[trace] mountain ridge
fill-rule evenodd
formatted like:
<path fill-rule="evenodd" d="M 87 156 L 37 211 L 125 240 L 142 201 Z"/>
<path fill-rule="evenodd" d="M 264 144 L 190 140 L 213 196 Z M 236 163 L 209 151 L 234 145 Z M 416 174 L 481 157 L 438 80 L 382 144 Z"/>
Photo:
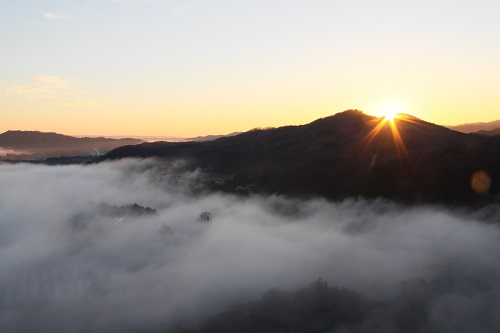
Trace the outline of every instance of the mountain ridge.
<path fill-rule="evenodd" d="M 500 139 L 462 133 L 412 117 L 396 119 L 392 122 L 366 114 L 359 110 L 349 110 L 327 117 L 318 119 L 308 124 L 250 131 L 231 137 L 225 137 L 212 141 L 175 143 L 159 142 L 120 147 L 96 159 L 95 162 L 125 158 L 145 158 L 154 157 L 167 160 L 184 160 L 187 169 L 200 169 L 209 173 L 234 177 L 227 187 L 213 184 L 212 188 L 231 191 L 251 184 L 257 192 L 304 196 L 317 195 L 335 199 L 342 199 L 350 196 L 383 197 L 409 202 L 471 202 L 484 199 L 489 193 L 494 194 L 500 191 Z M 478 194 L 471 187 L 471 177 L 479 170 L 483 170 L 492 180 L 488 190 Z"/>
<path fill-rule="evenodd" d="M 500 119 L 488 122 L 465 123 L 463 124 L 445 126 L 447 127 L 454 130 L 466 133 L 472 133 L 480 131 L 488 131 L 493 130 L 497 128 L 500 128 Z"/>
<path fill-rule="evenodd" d="M 473 133 L 480 135 L 491 136 L 495 136 L 500 135 L 500 127 L 490 130 L 481 130 Z"/>
<path fill-rule="evenodd" d="M 29 158 L 50 157 L 64 155 L 95 154 L 95 153 L 106 152 L 124 145 L 138 144 L 144 141 L 131 138 L 113 139 L 102 137 L 93 138 L 87 137 L 80 138 L 51 132 L 10 130 L 0 134 L 0 145 L 4 150 L 8 152 L 5 156 L 24 159 Z"/>

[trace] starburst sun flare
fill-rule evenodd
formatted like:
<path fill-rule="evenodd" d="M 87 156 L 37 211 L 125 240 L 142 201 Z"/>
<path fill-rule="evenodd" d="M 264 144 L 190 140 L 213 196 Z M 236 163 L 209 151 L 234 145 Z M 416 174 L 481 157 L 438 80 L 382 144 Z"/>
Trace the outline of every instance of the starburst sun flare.
<path fill-rule="evenodd" d="M 386 119 L 387 121 L 391 121 L 394 120 L 401 111 L 400 107 L 399 107 L 395 105 L 386 105 L 381 109 L 380 114 L 380 115 Z"/>
<path fill-rule="evenodd" d="M 378 134 L 388 125 L 392 134 L 392 138 L 400 160 L 402 160 L 404 156 L 407 156 L 408 154 L 406 147 L 402 138 L 395 119 L 406 121 L 404 117 L 400 117 L 401 113 L 401 109 L 394 105 L 386 105 L 378 111 L 379 118 L 378 122 L 363 140 L 362 142 L 362 146 L 365 147 L 369 146 L 373 141 Z"/>

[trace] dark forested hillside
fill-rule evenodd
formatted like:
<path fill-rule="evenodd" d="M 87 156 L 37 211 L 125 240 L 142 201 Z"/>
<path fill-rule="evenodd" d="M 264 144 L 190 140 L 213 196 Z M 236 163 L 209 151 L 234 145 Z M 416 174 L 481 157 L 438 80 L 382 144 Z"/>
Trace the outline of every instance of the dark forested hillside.
<path fill-rule="evenodd" d="M 211 173 L 239 177 L 241 183 L 231 183 L 232 187 L 239 185 L 252 184 L 255 191 L 293 195 L 319 195 L 335 199 L 351 196 L 386 197 L 409 202 L 473 202 L 500 191 L 500 138 L 491 138 L 457 132 L 407 115 L 401 115 L 393 122 L 367 115 L 357 110 L 350 110 L 325 118 L 319 119 L 307 125 L 285 127 L 263 130 L 255 130 L 209 142 L 170 143 L 161 142 L 122 147 L 112 151 L 97 161 L 130 157 L 157 157 L 163 159 L 181 159 L 187 162 L 187 167 L 193 169 L 198 168 Z M 480 187 L 471 187 L 471 180 L 477 172 L 481 172 Z"/>

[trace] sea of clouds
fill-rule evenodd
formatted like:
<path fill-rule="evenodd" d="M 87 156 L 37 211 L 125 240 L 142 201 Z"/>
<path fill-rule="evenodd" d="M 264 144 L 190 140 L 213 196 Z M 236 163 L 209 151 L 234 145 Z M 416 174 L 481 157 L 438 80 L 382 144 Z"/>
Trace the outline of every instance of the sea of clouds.
<path fill-rule="evenodd" d="M 274 287 L 291 290 L 304 286 L 321 277 L 334 286 L 349 288 L 376 299 L 389 299 L 408 281 L 427 281 L 442 289 L 434 293 L 428 307 L 431 324 L 435 331 L 462 332 L 470 331 L 495 332 L 500 331 L 500 319 L 496 318 L 500 303 L 500 237 L 498 209 L 492 208 L 478 212 L 434 206 L 402 206 L 386 200 L 349 199 L 341 202 L 329 202 L 323 199 L 298 200 L 276 196 L 254 196 L 240 197 L 218 194 L 191 195 L 183 185 L 202 175 L 196 172 L 180 176 L 168 165 L 153 161 L 125 160 L 86 166 L 46 166 L 23 164 L 0 164 L 0 332 L 150 332 L 165 331 L 172 327 L 195 327 L 206 318 L 235 304 L 259 298 L 267 290 Z M 156 208 L 158 214 L 124 219 L 99 214 L 96 208 L 101 203 L 119 206 L 135 203 Z M 201 212 L 210 212 L 210 221 L 199 220 Z M 174 185 L 170 179 L 184 179 Z"/>

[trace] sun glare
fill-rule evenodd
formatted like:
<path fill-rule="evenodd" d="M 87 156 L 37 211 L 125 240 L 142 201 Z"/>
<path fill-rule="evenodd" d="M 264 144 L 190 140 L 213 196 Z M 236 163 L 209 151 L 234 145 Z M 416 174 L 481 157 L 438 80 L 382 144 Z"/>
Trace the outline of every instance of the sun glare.
<path fill-rule="evenodd" d="M 397 118 L 397 114 L 401 112 L 400 108 L 398 106 L 392 105 L 385 105 L 381 110 L 380 115 L 386 119 L 386 120 L 391 121 L 395 118 Z"/>
<path fill-rule="evenodd" d="M 398 154 L 399 159 L 401 160 L 408 155 L 405 145 L 399 131 L 397 122 L 393 120 L 400 117 L 397 115 L 401 113 L 401 108 L 395 105 L 391 104 L 387 104 L 379 110 L 378 115 L 379 119 L 378 122 L 362 141 L 365 147 L 371 144 L 372 142 L 379 133 L 386 128 L 390 128 L 392 135 L 393 140 Z M 401 120 L 406 121 L 403 117 Z"/>

